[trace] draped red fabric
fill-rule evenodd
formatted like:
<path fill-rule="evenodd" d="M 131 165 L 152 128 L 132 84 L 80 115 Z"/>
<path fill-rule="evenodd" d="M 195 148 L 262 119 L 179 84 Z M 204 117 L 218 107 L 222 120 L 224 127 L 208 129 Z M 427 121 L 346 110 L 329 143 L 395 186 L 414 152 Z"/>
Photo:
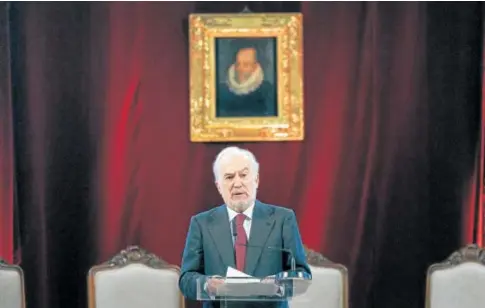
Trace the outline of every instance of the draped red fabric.
<path fill-rule="evenodd" d="M 484 246 L 485 228 L 485 155 L 485 78 L 483 68 L 481 72 L 482 77 L 481 92 L 481 119 L 480 150 L 477 163 L 478 168 L 476 172 L 477 178 L 475 182 L 478 190 L 477 197 L 477 202 L 478 204 L 476 214 L 474 218 L 476 222 L 476 228 L 473 230 L 476 234 L 476 243 L 481 246 Z M 485 48 L 483 48 L 482 55 L 482 66 L 485 62 Z M 482 46 L 485 46 L 485 34 L 482 39 Z M 482 10 L 482 14 L 485 15 L 485 10 Z M 485 29 L 485 23 L 481 25 Z"/>
<path fill-rule="evenodd" d="M 422 308 L 426 266 L 444 258 L 472 235 L 470 225 L 474 212 L 470 194 L 478 151 L 478 117 L 480 77 L 476 69 L 480 60 L 481 32 L 476 30 L 481 19 L 473 18 L 479 4 L 460 6 L 453 4 L 358 2 L 245 3 L 213 2 L 118 2 L 66 3 L 12 3 L 13 92 L 19 201 L 23 208 L 25 238 L 23 258 L 29 302 L 34 307 L 86 307 L 86 274 L 93 264 L 103 262 L 128 245 L 139 245 L 173 264 L 179 264 L 190 217 L 222 203 L 213 181 L 212 162 L 219 151 L 229 144 L 189 142 L 189 113 L 188 14 L 198 12 L 239 12 L 247 3 L 255 12 L 302 11 L 304 19 L 304 81 L 306 139 L 302 142 L 234 143 L 253 151 L 261 164 L 259 199 L 295 210 L 305 244 L 349 268 L 352 308 Z"/>
<path fill-rule="evenodd" d="M 480 180 L 480 174 L 482 174 L 481 170 L 480 155 L 481 151 L 477 151 L 475 163 L 476 168 L 470 177 L 468 182 L 464 186 L 464 190 L 468 191 L 463 200 L 462 231 L 462 244 L 465 245 L 475 243 L 481 246 L 483 242 L 483 205 L 481 205 L 483 201 L 482 192 L 482 186 L 483 180 Z"/>
<path fill-rule="evenodd" d="M 10 53 L 8 44 L 2 43 L 0 46 L 0 257 L 10 263 L 14 261 L 14 179 L 13 132 L 12 119 L 13 121 L 10 81 L 10 67 L 9 65 Z M 8 3 L 0 3 L 0 42 L 8 42 L 9 38 L 8 31 Z"/>
<path fill-rule="evenodd" d="M 423 46 L 419 33 L 423 31 L 422 15 L 419 5 L 385 6 L 377 4 L 326 4 L 304 3 L 302 8 L 305 18 L 305 84 L 307 136 L 305 143 L 282 143 L 242 144 L 257 154 L 261 164 L 261 186 L 259 195 L 267 201 L 295 208 L 302 223 L 302 232 L 305 243 L 317 249 L 333 248 L 327 253 L 340 259 L 348 248 L 332 240 L 334 234 L 346 233 L 356 256 L 360 248 L 359 241 L 371 188 L 386 193 L 393 170 L 392 166 L 398 158 L 398 147 L 413 141 L 414 133 L 408 129 L 419 107 L 418 103 L 406 104 L 405 101 L 420 101 Z M 167 3 L 129 3 L 109 6 L 109 37 L 106 44 L 110 64 L 107 91 L 103 159 L 103 215 L 100 247 L 103 259 L 130 243 L 139 242 L 177 263 L 182 246 L 189 216 L 220 202 L 212 182 L 211 163 L 217 152 L 225 145 L 211 144 L 191 144 L 188 140 L 188 77 L 187 38 L 180 30 L 180 25 L 193 8 L 192 2 L 173 6 Z M 353 204 L 360 204 L 358 211 L 347 213 L 346 220 L 355 226 L 352 233 L 332 217 L 342 215 Z M 407 140 L 392 141 L 394 136 L 383 135 L 384 130 L 406 133 Z M 382 115 L 390 102 L 399 110 L 393 112 L 390 119 Z M 162 236 L 156 238 L 152 235 L 169 233 L 179 239 Z M 371 183 L 372 178 L 381 178 L 381 183 Z M 385 18 L 385 12 L 393 12 L 392 18 Z M 381 195 L 380 202 L 386 203 L 386 195 Z M 167 209 L 174 211 L 177 215 L 167 213 Z"/>
<path fill-rule="evenodd" d="M 485 227 L 484 222 L 485 216 L 485 191 L 484 187 L 485 167 L 485 96 L 485 79 L 483 76 L 483 69 L 480 70 L 481 82 L 481 90 L 480 95 L 481 99 L 480 110 L 480 133 L 477 137 L 477 144 L 479 145 L 476 150 L 473 171 L 468 181 L 465 185 L 465 189 L 468 189 L 468 194 L 465 195 L 464 202 L 462 221 L 463 230 L 462 231 L 462 240 L 463 244 L 475 243 L 480 246 L 484 246 Z M 483 62 L 485 59 L 485 36 L 481 36 L 482 44 L 481 67 L 483 67 Z M 482 32 L 485 24 L 481 24 Z M 485 12 L 482 7 L 482 16 Z"/>
<path fill-rule="evenodd" d="M 425 6 L 421 3 L 323 3 L 303 2 L 301 8 L 304 18 L 306 140 L 302 142 L 236 144 L 252 150 L 261 162 L 261 184 L 259 195 L 262 200 L 296 209 L 304 243 L 348 267 L 353 283 L 360 287 L 353 297 L 354 302 L 366 301 L 373 283 L 387 285 L 376 271 L 397 266 L 394 260 L 378 264 L 387 251 L 408 244 L 415 248 L 402 252 L 403 258 L 427 254 L 413 244 L 429 223 L 419 217 L 429 194 L 442 194 L 441 188 L 429 182 L 433 157 L 429 149 L 439 133 L 429 121 L 435 111 L 427 102 L 427 46 Z M 129 244 L 139 244 L 175 264 L 179 263 L 190 216 L 220 203 L 212 178 L 211 163 L 218 151 L 227 145 L 190 143 L 188 139 L 188 108 L 189 78 L 187 34 L 182 30 L 188 14 L 196 9 L 195 4 L 189 2 L 176 5 L 169 3 L 147 3 L 111 4 L 107 7 L 109 28 L 103 50 L 108 64 L 104 122 L 100 169 L 102 179 L 99 260 L 104 260 Z M 464 201 L 470 186 L 462 183 L 454 198 L 466 218 L 473 204 Z M 426 267 L 422 265 L 413 269 L 413 277 L 421 277 Z M 472 168 L 467 166 L 462 175 L 469 180 Z M 471 218 L 463 219 L 463 228 L 470 228 Z M 389 303 L 397 303 L 402 298 L 394 296 Z"/>

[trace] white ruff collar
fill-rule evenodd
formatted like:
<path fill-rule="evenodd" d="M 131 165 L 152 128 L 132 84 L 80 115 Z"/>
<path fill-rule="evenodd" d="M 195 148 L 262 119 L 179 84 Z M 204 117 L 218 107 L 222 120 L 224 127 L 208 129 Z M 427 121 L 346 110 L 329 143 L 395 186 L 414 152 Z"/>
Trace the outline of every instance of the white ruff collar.
<path fill-rule="evenodd" d="M 264 74 L 262 69 L 260 65 L 258 64 L 256 69 L 254 73 L 243 83 L 239 83 L 236 79 L 236 74 L 234 64 L 229 68 L 228 78 L 227 83 L 228 83 L 228 87 L 230 91 L 237 95 L 246 95 L 253 92 L 258 89 L 261 85 L 264 79 Z"/>

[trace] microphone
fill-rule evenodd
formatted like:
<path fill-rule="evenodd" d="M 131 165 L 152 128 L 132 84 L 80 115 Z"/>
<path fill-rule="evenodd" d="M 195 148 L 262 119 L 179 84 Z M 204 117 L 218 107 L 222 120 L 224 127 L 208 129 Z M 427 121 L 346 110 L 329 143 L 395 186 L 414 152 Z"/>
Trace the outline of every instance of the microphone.
<path fill-rule="evenodd" d="M 237 232 L 236 219 L 233 219 L 232 222 L 232 236 L 234 237 L 234 241 L 235 243 L 235 239 L 237 238 Z"/>
<path fill-rule="evenodd" d="M 249 248 L 258 248 L 278 251 L 281 252 L 285 252 L 289 255 L 290 261 L 290 271 L 285 271 L 276 275 L 276 278 L 280 279 L 297 278 L 305 278 L 303 272 L 299 271 L 296 270 L 296 260 L 293 253 L 290 249 L 272 246 L 264 246 L 245 244 L 237 243 L 236 241 L 236 245 L 241 245 L 245 246 Z"/>

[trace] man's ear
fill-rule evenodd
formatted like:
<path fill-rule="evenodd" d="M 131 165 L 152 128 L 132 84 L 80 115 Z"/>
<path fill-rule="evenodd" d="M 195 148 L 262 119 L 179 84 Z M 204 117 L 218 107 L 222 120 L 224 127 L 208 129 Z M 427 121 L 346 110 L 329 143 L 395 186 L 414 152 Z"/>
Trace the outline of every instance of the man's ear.
<path fill-rule="evenodd" d="M 221 188 L 218 182 L 216 181 L 215 180 L 215 185 L 219 193 L 221 193 Z"/>
<path fill-rule="evenodd" d="M 259 185 L 259 174 L 257 174 L 255 180 L 255 181 L 258 187 Z"/>

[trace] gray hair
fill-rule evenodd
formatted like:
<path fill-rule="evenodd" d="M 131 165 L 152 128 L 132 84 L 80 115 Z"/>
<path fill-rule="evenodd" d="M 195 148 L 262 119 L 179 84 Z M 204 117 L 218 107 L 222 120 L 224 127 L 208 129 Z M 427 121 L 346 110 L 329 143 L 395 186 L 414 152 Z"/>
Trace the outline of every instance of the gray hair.
<path fill-rule="evenodd" d="M 217 156 L 213 164 L 213 171 L 215 179 L 217 182 L 219 180 L 220 162 L 221 162 L 223 158 L 238 155 L 243 155 L 250 159 L 251 161 L 251 166 L 254 172 L 257 174 L 259 173 L 259 164 L 254 155 L 254 154 L 249 151 L 238 147 L 232 146 L 233 147 L 228 147 L 222 150 Z"/>

